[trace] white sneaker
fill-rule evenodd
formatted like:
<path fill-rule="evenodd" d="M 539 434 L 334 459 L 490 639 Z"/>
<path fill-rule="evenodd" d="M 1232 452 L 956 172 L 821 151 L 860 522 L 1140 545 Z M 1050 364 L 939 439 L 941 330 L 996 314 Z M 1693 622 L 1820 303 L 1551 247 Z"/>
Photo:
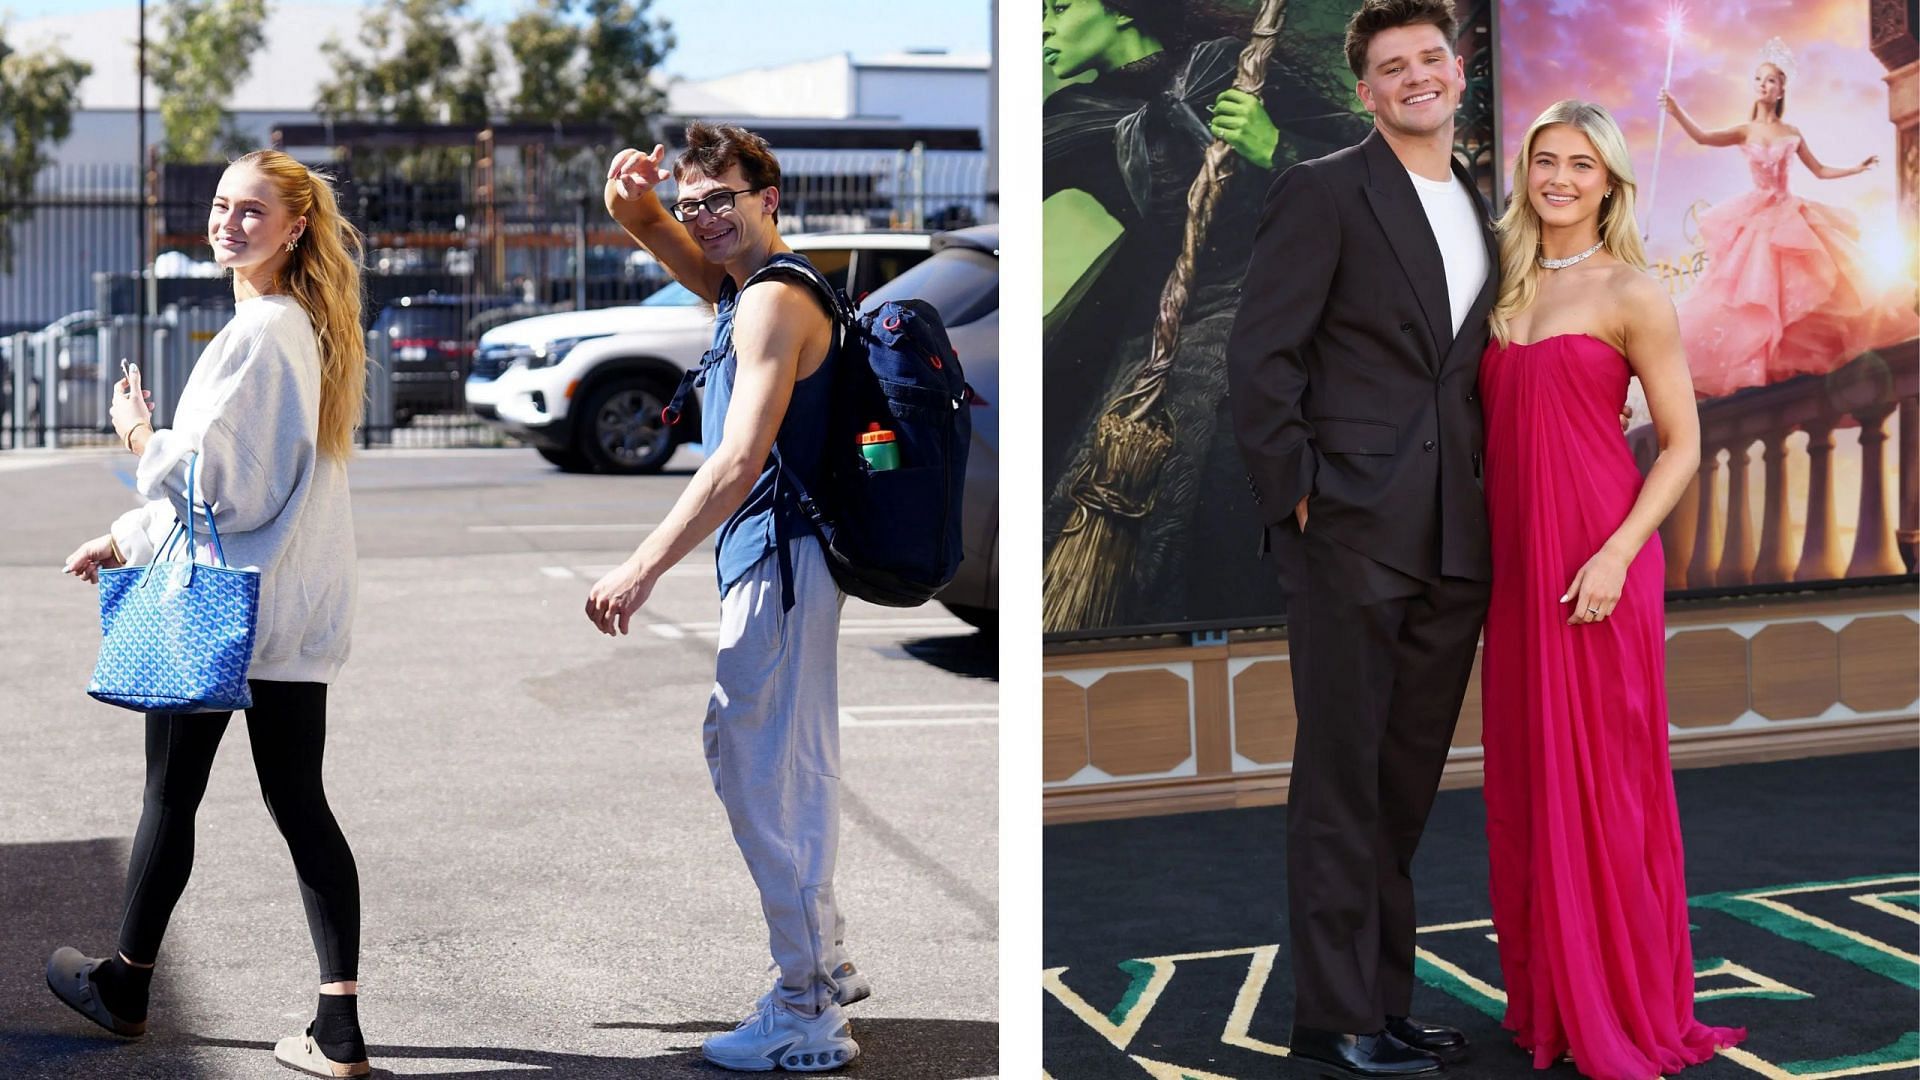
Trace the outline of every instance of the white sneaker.
<path fill-rule="evenodd" d="M 851 962 L 844 962 L 833 972 L 834 1002 L 844 1007 L 866 999 L 872 994 L 871 984 L 865 975 L 859 972 Z"/>
<path fill-rule="evenodd" d="M 816 1072 L 840 1068 L 855 1060 L 860 1050 L 853 1039 L 847 1019 L 838 1004 L 829 1003 L 817 1017 L 807 1018 L 792 1011 L 768 994 L 757 1003 L 754 1011 L 732 1031 L 707 1038 L 702 1047 L 704 1058 L 718 1066 L 735 1071 L 770 1071 L 777 1068 L 798 1072 Z"/>

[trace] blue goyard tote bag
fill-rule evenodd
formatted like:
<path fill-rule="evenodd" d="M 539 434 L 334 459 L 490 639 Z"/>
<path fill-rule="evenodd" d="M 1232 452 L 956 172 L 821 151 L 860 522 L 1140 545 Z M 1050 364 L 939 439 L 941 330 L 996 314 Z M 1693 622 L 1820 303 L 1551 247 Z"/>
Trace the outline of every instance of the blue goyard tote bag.
<path fill-rule="evenodd" d="M 210 506 L 193 503 L 197 455 L 188 462 L 189 521 L 176 523 L 150 565 L 100 571 L 99 588 L 103 641 L 88 695 L 107 703 L 144 712 L 207 712 L 246 709 L 252 704 L 247 678 L 255 638 L 260 572 L 227 567 Z M 195 563 L 194 510 L 204 505 L 214 564 Z M 185 562 L 168 559 L 184 535 Z"/>

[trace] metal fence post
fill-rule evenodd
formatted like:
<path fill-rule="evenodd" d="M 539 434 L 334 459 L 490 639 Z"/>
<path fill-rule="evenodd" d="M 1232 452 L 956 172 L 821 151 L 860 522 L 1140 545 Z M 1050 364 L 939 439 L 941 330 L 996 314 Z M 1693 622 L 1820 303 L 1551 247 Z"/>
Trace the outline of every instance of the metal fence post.
<path fill-rule="evenodd" d="M 366 334 L 368 371 L 367 376 L 368 393 L 367 407 L 362 427 L 362 447 L 369 448 L 376 444 L 392 444 L 394 433 L 394 401 L 391 351 L 386 336 L 375 332 Z"/>
<path fill-rule="evenodd" d="M 173 403 L 167 392 L 171 379 L 169 368 L 172 355 L 173 333 L 168 325 L 161 323 L 152 328 L 149 342 L 150 350 L 148 354 L 152 371 L 142 371 L 143 382 L 152 390 L 152 404 L 157 424 L 162 427 L 170 423 Z M 140 338 L 138 326 L 139 319 L 136 315 L 133 337 Z"/>
<path fill-rule="evenodd" d="M 588 197 L 582 193 L 576 204 L 576 233 L 574 279 L 574 310 L 581 311 L 587 310 L 588 204 Z"/>
<path fill-rule="evenodd" d="M 31 407 L 28 351 L 30 347 L 30 333 L 23 332 L 12 335 L 10 349 L 11 387 L 8 399 L 6 422 L 11 446 L 17 449 L 22 445 L 28 426 L 29 411 Z"/>
<path fill-rule="evenodd" d="M 908 226 L 915 229 L 924 228 L 927 219 L 925 201 L 925 143 L 916 141 L 911 149 L 912 177 L 912 218 Z"/>

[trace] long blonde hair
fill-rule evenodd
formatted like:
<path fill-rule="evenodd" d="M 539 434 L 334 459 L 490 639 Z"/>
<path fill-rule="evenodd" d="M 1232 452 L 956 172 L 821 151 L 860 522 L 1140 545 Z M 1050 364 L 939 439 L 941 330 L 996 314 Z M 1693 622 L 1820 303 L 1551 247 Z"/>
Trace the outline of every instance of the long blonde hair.
<path fill-rule="evenodd" d="M 293 218 L 306 217 L 306 230 L 276 276 L 275 292 L 292 297 L 308 316 L 318 339 L 322 370 L 318 447 L 323 455 L 342 460 L 351 453 L 354 431 L 364 416 L 368 358 L 361 320 L 363 303 L 361 268 L 365 243 L 359 231 L 341 213 L 330 181 L 278 150 L 258 150 L 240 157 L 232 164 L 252 167 L 270 180 Z"/>
<path fill-rule="evenodd" d="M 1609 176 L 1613 194 L 1602 202 L 1598 225 L 1599 238 L 1609 255 L 1643 271 L 1647 263 L 1634 212 L 1636 185 L 1624 135 L 1610 114 L 1599 105 L 1567 98 L 1552 105 L 1531 124 L 1515 157 L 1508 206 L 1497 224 L 1502 278 L 1498 298 L 1488 319 L 1491 333 L 1502 346 L 1510 342 L 1509 325 L 1514 316 L 1530 307 L 1537 297 L 1540 269 L 1537 264 L 1542 231 L 1541 221 L 1529 198 L 1527 180 L 1535 138 L 1546 127 L 1563 123 L 1581 132 L 1593 143 Z"/>

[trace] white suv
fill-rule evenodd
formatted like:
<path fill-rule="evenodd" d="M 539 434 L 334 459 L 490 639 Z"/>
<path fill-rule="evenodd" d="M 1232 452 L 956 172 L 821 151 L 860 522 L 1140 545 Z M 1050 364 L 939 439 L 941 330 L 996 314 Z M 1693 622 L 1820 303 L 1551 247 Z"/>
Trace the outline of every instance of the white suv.
<path fill-rule="evenodd" d="M 679 425 L 667 426 L 661 415 L 686 370 L 696 367 L 711 343 L 712 309 L 684 286 L 672 282 L 636 306 L 551 314 L 504 324 L 482 334 L 466 386 L 466 399 L 473 412 L 534 446 L 543 457 L 566 470 L 648 474 L 662 469 L 678 444 L 699 439 L 699 408 L 691 400 Z M 869 292 L 928 257 L 931 237 L 925 233 L 873 232 L 792 236 L 785 240 L 858 302 Z"/>

